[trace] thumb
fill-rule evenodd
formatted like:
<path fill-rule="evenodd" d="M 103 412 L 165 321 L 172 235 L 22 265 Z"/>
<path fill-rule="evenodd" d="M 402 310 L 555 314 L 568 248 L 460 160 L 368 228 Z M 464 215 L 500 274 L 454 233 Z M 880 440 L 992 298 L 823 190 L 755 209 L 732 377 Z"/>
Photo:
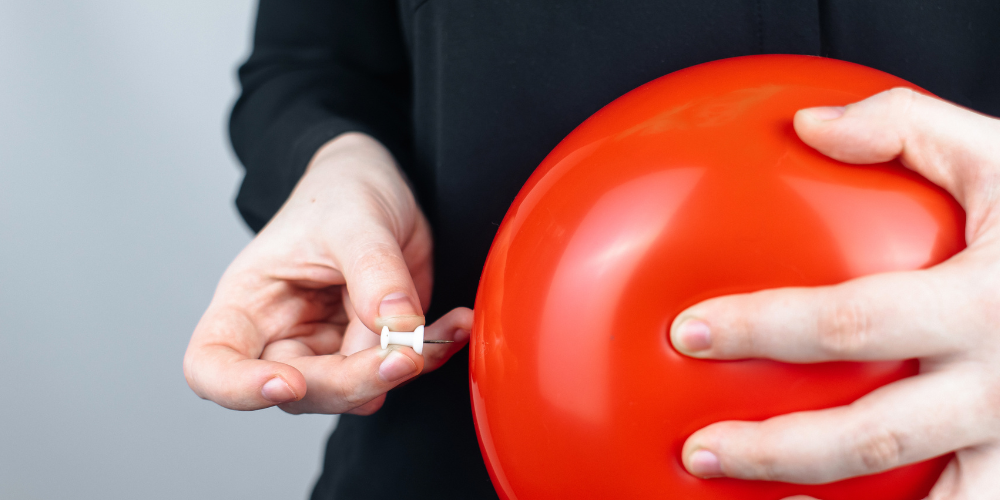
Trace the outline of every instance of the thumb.
<path fill-rule="evenodd" d="M 936 98 L 928 96 L 907 88 L 894 88 L 845 107 L 824 107 L 803 109 L 797 112 L 794 119 L 795 130 L 803 141 L 823 154 L 847 163 L 868 164 L 890 161 L 898 157 L 904 165 L 947 190 L 968 210 L 975 201 L 976 193 L 967 191 L 982 183 L 973 182 L 977 177 L 981 178 L 983 166 L 992 166 L 995 172 L 1000 154 L 997 144 L 1000 137 L 1000 122 Z"/>
<path fill-rule="evenodd" d="M 394 234 L 384 226 L 373 224 L 366 228 L 361 228 L 354 234 L 344 234 L 338 240 L 343 243 L 335 251 L 346 282 L 351 304 L 358 318 L 370 331 L 377 332 L 384 326 L 396 331 L 409 331 L 425 323 L 420 300 L 410 270 L 411 265 L 406 259 Z M 421 268 L 428 267 L 425 262 L 414 262 L 413 266 Z M 429 255 L 417 258 L 429 260 Z"/>

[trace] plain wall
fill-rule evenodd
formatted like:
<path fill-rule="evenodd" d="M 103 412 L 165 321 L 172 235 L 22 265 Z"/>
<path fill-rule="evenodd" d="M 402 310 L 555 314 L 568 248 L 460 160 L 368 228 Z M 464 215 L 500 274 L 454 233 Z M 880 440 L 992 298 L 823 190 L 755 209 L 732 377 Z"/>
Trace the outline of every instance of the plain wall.
<path fill-rule="evenodd" d="M 249 49 L 255 3 L 248 0 L 80 0 L 0 0 L 0 401 L 0 499 L 244 499 L 305 498 L 317 474 L 325 438 L 335 421 L 331 416 L 289 416 L 275 409 L 246 413 L 230 411 L 197 398 L 186 386 L 180 365 L 187 341 L 225 267 L 251 237 L 231 203 L 241 175 L 224 130 L 229 108 L 237 93 L 235 70 Z"/>

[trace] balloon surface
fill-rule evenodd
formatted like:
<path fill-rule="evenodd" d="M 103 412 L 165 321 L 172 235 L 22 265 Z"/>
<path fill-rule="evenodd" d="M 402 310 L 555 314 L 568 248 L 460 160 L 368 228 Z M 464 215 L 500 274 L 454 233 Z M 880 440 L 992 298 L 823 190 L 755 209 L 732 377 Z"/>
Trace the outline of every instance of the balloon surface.
<path fill-rule="evenodd" d="M 871 273 L 927 268 L 964 249 L 964 212 L 948 194 L 895 161 L 876 165 L 850 165 L 830 159 L 802 143 L 791 126 L 794 113 L 801 108 L 852 103 L 896 86 L 916 87 L 884 72 L 846 62 L 807 56 L 770 55 L 734 58 L 699 65 L 656 79 L 610 103 L 574 130 L 546 157 L 514 200 L 495 238 L 479 285 L 470 350 L 471 396 L 480 445 L 496 489 L 506 499 L 606 498 L 773 499 L 805 493 L 824 500 L 922 499 L 948 461 L 944 457 L 878 474 L 824 485 L 694 478 L 681 465 L 681 448 L 686 438 L 701 427 L 723 420 L 761 420 L 785 413 L 846 405 L 880 386 L 919 373 L 916 360 L 795 365 L 763 360 L 719 361 L 688 359 L 672 349 L 668 336 L 670 323 L 683 309 L 711 297 L 778 287 L 830 285 Z"/>

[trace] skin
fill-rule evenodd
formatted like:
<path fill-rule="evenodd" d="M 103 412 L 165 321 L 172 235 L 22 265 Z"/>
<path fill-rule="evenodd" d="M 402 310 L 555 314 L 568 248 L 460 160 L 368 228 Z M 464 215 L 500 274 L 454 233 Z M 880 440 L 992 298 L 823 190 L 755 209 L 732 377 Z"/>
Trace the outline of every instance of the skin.
<path fill-rule="evenodd" d="M 903 164 L 948 191 L 965 208 L 967 249 L 942 264 L 926 270 L 872 275 L 829 287 L 780 289 L 716 298 L 697 304 L 680 314 L 670 329 L 673 346 L 690 357 L 709 359 L 767 358 L 794 363 L 851 360 L 920 359 L 920 374 L 878 389 L 846 407 L 784 415 L 761 422 L 719 422 L 695 432 L 684 445 L 683 460 L 688 471 L 701 478 L 723 477 L 814 484 L 874 473 L 953 452 L 957 453 L 930 494 L 931 499 L 992 499 L 1000 489 L 1000 201 L 1000 121 L 906 89 L 894 89 L 843 108 L 815 108 L 798 111 L 793 124 L 801 140 L 832 158 L 855 164 L 872 164 L 899 157 Z"/>
<path fill-rule="evenodd" d="M 454 340 L 454 344 L 426 345 L 422 357 L 408 347 L 380 348 L 377 333 L 385 325 L 393 331 L 410 331 L 423 324 L 432 286 L 432 242 L 428 224 L 390 153 L 372 137 L 352 132 L 333 139 L 317 152 L 292 194 L 272 220 L 235 259 L 223 275 L 212 300 L 192 335 L 184 360 L 184 373 L 190 387 L 201 397 L 235 410 L 254 410 L 276 405 L 288 413 L 369 414 L 381 408 L 387 391 L 412 378 L 436 369 L 467 343 L 472 324 L 472 310 L 457 307 L 426 328 L 424 338 Z"/>
<path fill-rule="evenodd" d="M 796 113 L 794 127 L 804 142 L 835 159 L 856 164 L 878 163 L 899 157 L 904 164 L 950 192 L 967 211 L 967 249 L 946 262 L 923 271 L 874 275 L 831 287 L 782 289 L 710 299 L 683 312 L 671 327 L 671 341 L 679 351 L 693 357 L 721 359 L 767 358 L 796 363 L 847 360 L 921 359 L 921 375 L 880 388 L 847 407 L 785 415 L 762 422 L 719 422 L 694 433 L 682 451 L 686 468 L 696 476 L 817 483 L 870 474 L 955 451 L 955 456 L 929 497 L 933 499 L 988 498 L 1000 488 L 1000 348 L 1000 121 L 901 88 L 840 108 L 814 108 Z M 397 332 L 421 325 L 431 290 L 431 237 L 427 223 L 390 154 L 373 139 L 355 132 L 338 137 L 319 150 L 287 203 L 226 270 L 210 305 L 195 330 L 184 359 L 184 375 L 196 394 L 231 409 L 252 410 L 276 405 L 291 413 L 372 413 L 380 407 L 389 389 L 441 365 L 468 341 L 473 311 L 458 307 L 425 329 L 427 338 L 457 340 L 453 345 L 427 345 L 421 358 L 408 347 L 379 349 L 377 332 L 384 325 Z"/>

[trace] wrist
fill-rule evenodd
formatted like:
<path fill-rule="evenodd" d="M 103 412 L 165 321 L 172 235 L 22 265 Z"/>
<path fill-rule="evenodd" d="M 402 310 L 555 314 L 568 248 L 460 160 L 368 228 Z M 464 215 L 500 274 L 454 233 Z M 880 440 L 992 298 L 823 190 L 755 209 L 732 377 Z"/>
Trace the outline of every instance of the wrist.
<path fill-rule="evenodd" d="M 369 135 L 358 132 L 347 132 L 336 137 L 326 143 L 316 151 L 308 165 L 303 176 L 303 181 L 312 184 L 327 184 L 341 182 L 368 184 L 377 189 L 404 190 L 409 194 L 409 189 L 395 159 L 385 146 Z"/>

